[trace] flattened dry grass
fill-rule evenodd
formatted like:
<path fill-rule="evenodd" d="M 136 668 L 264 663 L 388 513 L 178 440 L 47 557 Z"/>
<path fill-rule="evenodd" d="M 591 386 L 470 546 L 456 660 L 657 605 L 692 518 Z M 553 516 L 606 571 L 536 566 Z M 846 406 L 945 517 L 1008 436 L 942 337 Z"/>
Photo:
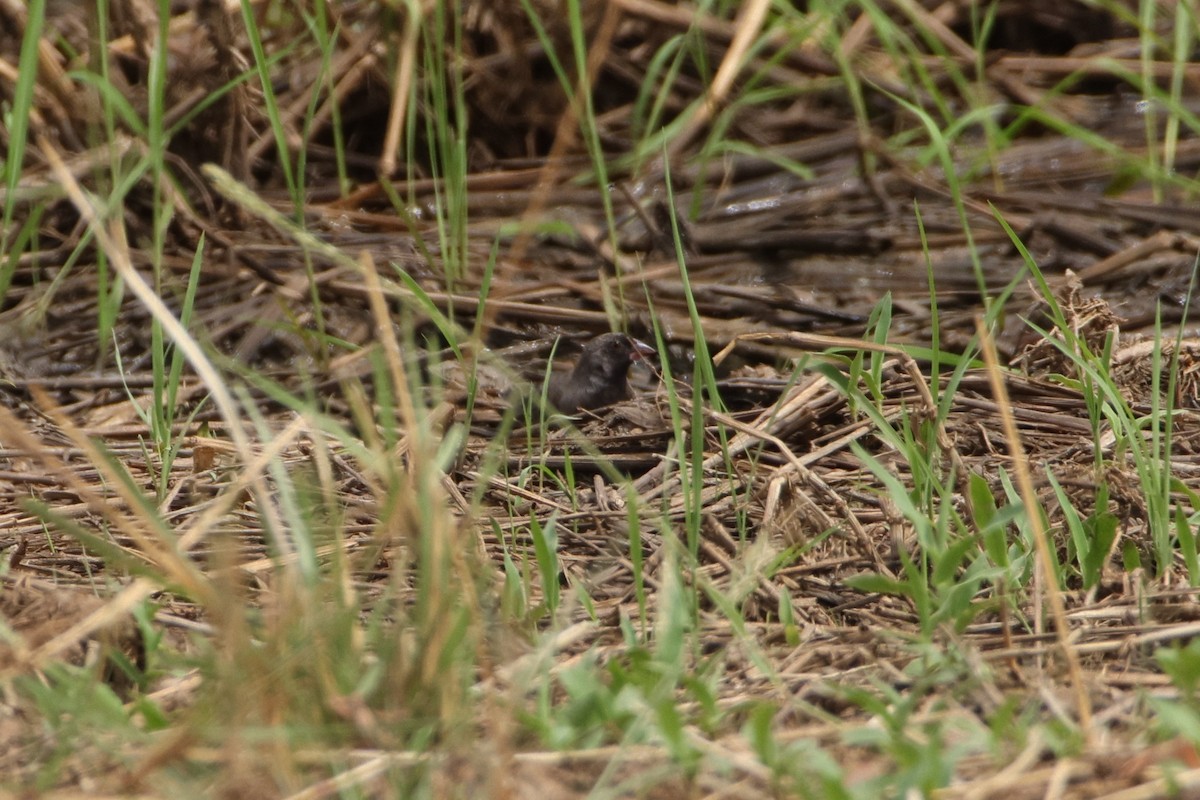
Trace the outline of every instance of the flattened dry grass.
<path fill-rule="evenodd" d="M 8 789 L 164 796 L 954 797 L 1149 796 L 1195 785 L 1197 516 L 1196 341 L 1187 320 L 1197 251 L 1194 14 L 1186 4 L 1041 7 L 1034 25 L 1028 4 L 714 4 L 705 10 L 662 2 L 268 5 L 177 4 L 172 17 L 130 0 L 95 18 L 55 4 L 0 10 L 0 23 L 25 37 L 0 46 L 0 89 L 7 105 L 0 357 L 0 544 L 7 556 L 0 596 L 0 760 Z M 634 400 L 568 421 L 513 402 L 512 385 L 537 382 L 593 335 L 616 327 L 657 344 L 660 363 L 633 372 Z"/>

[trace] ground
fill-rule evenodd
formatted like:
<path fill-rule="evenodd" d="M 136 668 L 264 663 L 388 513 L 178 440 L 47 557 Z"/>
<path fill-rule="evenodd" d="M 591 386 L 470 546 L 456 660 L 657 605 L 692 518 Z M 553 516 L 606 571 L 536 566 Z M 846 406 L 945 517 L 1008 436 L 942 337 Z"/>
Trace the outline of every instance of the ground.
<path fill-rule="evenodd" d="M 250 17 L 211 3 L 176 3 L 160 30 L 155 6 L 123 0 L 108 15 L 106 71 L 89 54 L 99 20 L 55 4 L 0 11 L 14 37 L 2 49 L 8 159 L 0 317 L 0 547 L 4 550 L 1 754 L 5 791 L 173 796 L 1090 797 L 1188 796 L 1198 784 L 1196 676 L 1197 356 L 1189 315 L 1198 249 L 1195 13 L 1173 2 L 1134 11 L 1083 4 L 814 4 L 530 3 L 253 5 Z M 655 347 L 658 357 L 632 367 L 632 399 L 567 419 L 537 401 L 548 369 L 567 369 L 590 338 L 620 329 Z"/>

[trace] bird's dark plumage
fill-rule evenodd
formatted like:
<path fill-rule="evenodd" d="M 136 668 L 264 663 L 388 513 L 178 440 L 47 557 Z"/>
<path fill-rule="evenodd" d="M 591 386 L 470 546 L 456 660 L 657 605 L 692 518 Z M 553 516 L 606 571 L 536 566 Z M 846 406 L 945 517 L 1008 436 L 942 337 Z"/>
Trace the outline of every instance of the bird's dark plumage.
<path fill-rule="evenodd" d="M 585 345 L 576 366 L 569 374 L 552 373 L 547 391 L 549 401 L 559 411 L 569 414 L 601 407 L 626 399 L 631 395 L 627 374 L 632 363 L 654 353 L 653 348 L 623 333 L 609 333 L 597 337 Z"/>

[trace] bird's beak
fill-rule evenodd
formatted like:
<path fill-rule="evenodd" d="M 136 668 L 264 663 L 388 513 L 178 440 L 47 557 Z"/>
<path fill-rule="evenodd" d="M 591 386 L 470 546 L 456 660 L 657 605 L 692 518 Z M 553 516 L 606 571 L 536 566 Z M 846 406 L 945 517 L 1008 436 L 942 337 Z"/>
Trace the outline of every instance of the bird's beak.
<path fill-rule="evenodd" d="M 649 345 L 639 340 L 631 338 L 632 350 L 631 357 L 634 361 L 656 355 L 656 350 Z"/>

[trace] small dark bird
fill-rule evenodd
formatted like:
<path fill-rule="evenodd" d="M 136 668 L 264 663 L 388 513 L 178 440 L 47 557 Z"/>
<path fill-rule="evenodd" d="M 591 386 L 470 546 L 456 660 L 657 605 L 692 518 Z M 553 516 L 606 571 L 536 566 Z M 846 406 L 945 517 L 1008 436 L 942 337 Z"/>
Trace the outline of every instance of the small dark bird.
<path fill-rule="evenodd" d="M 551 373 L 547 392 L 548 400 L 559 411 L 568 414 L 609 405 L 629 398 L 631 394 L 627 373 L 632 363 L 655 353 L 654 348 L 623 333 L 608 333 L 595 338 L 585 345 L 577 364 L 569 374 Z"/>

